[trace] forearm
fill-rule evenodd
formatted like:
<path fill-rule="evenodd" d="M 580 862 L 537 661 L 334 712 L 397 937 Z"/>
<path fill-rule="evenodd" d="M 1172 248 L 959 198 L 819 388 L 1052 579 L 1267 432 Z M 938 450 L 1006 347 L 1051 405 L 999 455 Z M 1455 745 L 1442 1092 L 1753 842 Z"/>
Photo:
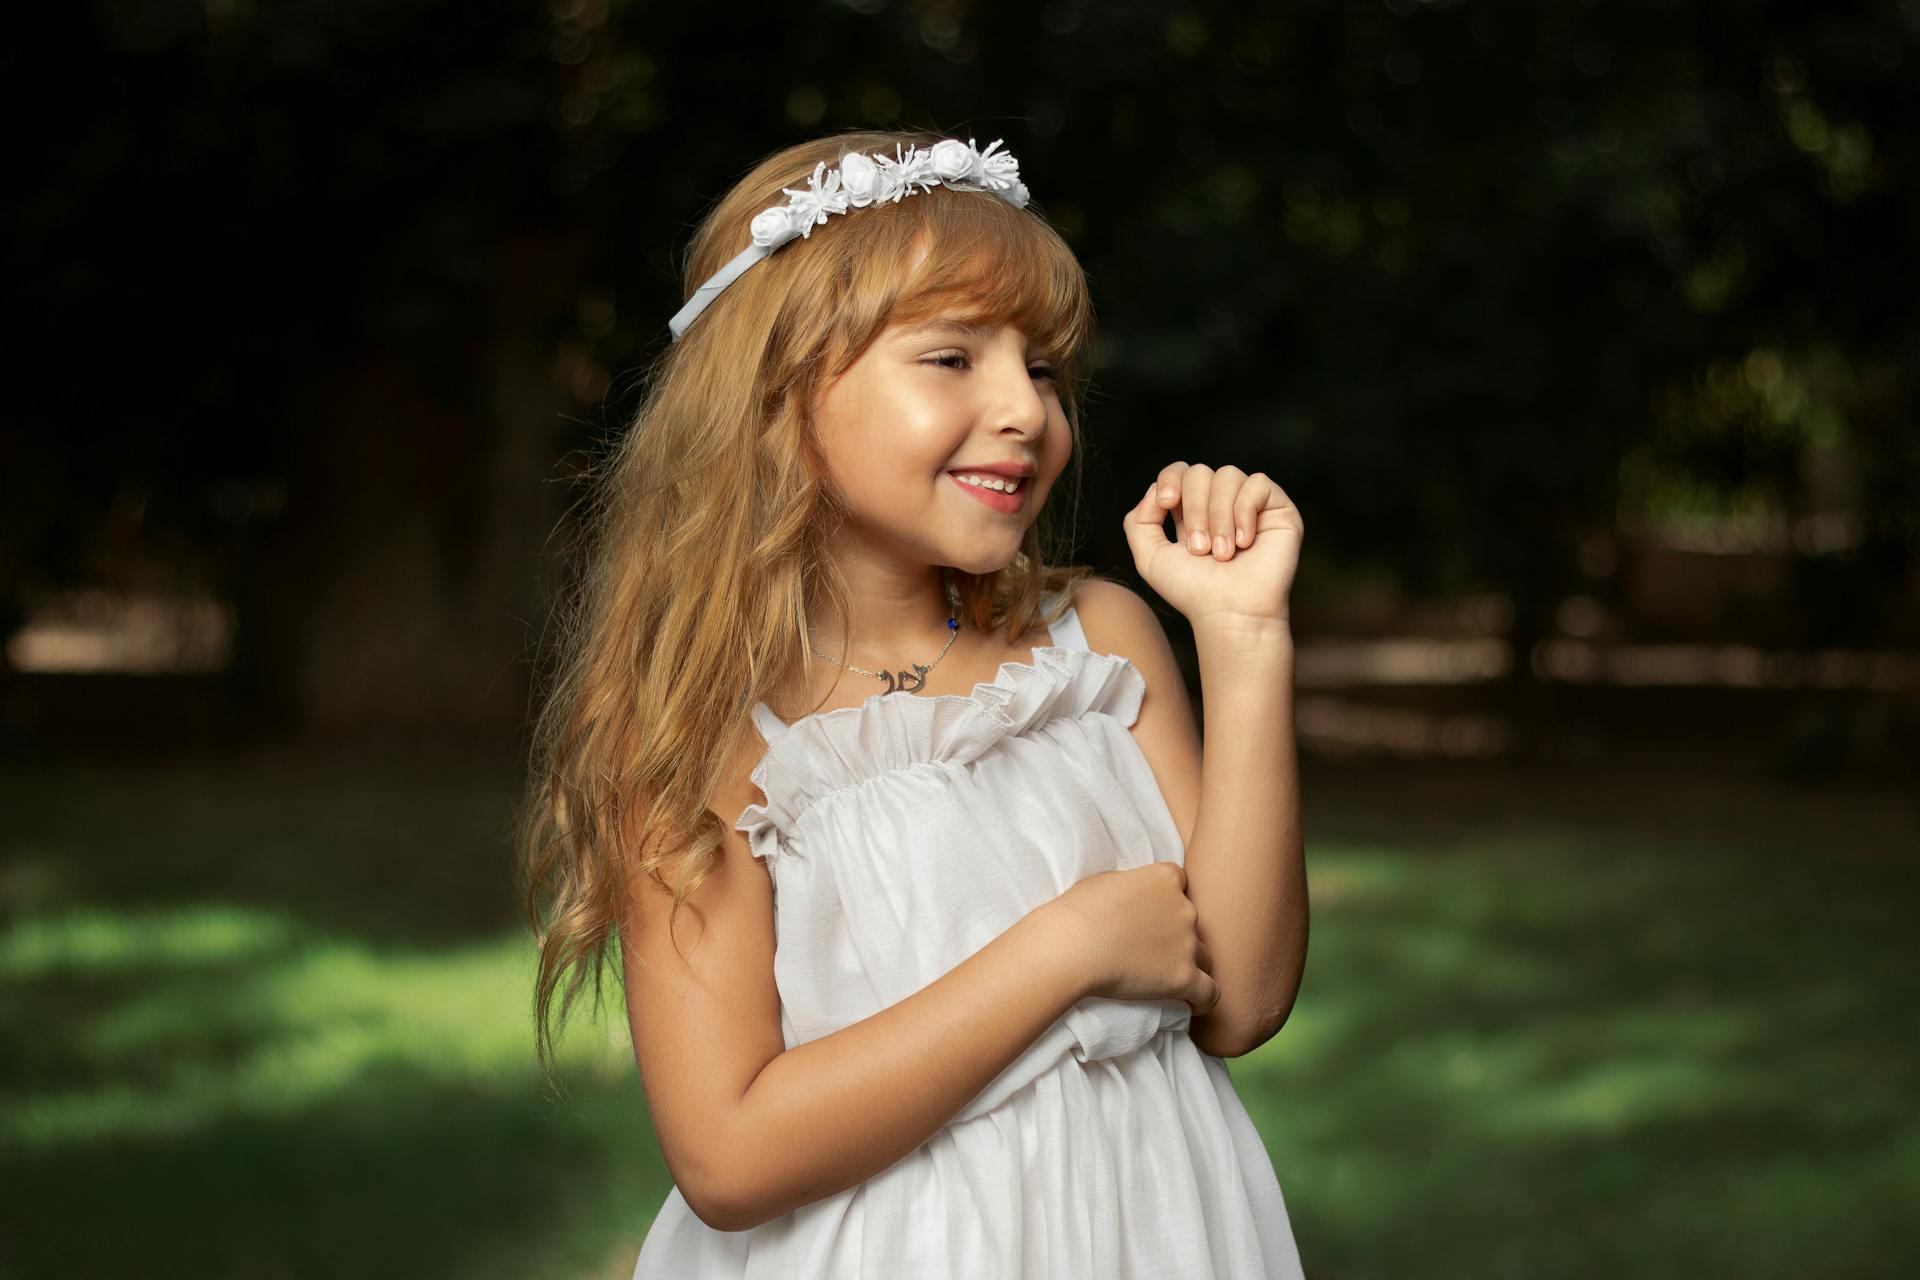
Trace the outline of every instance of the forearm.
<path fill-rule="evenodd" d="M 730 1120 L 725 1149 L 732 1152 L 724 1217 L 733 1231 L 748 1228 L 862 1182 L 890 1166 L 934 1135 L 1086 993 L 1087 976 L 1045 905 L 1030 913 L 959 965 L 911 996 L 847 1028 L 779 1054 L 755 1078 Z"/>
<path fill-rule="evenodd" d="M 1308 907 L 1293 718 L 1294 645 L 1288 626 L 1202 620 L 1195 628 L 1204 703 L 1201 795 L 1193 833 L 1185 856 L 1188 890 L 1221 992 L 1220 1003 L 1189 1030 L 1202 1050 L 1225 1057 L 1247 1052 L 1272 1036 L 1287 1018 L 1301 982 L 1307 949 Z"/>

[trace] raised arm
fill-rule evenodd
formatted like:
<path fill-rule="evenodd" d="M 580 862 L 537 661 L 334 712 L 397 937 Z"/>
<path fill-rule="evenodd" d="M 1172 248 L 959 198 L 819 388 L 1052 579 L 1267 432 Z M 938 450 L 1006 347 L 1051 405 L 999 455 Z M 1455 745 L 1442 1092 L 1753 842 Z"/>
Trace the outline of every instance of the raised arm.
<path fill-rule="evenodd" d="M 1220 1005 L 1189 1027 L 1196 1046 L 1217 1057 L 1239 1056 L 1269 1040 L 1287 1020 L 1301 984 L 1307 950 L 1308 903 L 1293 721 L 1293 642 L 1286 628 L 1205 622 L 1194 627 L 1205 706 L 1204 741 L 1168 638 L 1151 604 L 1125 585 L 1097 579 L 1082 584 L 1075 599 L 1093 647 L 1130 658 L 1149 686 L 1133 731 L 1186 845 L 1187 893 L 1199 912 L 1200 936 L 1210 950 Z"/>
<path fill-rule="evenodd" d="M 1218 1026 L 1201 1028 L 1195 1039 L 1215 1037 L 1243 1054 L 1274 1036 L 1289 1017 L 1302 981 L 1308 945 L 1308 900 L 1293 718 L 1293 640 L 1285 629 L 1202 624 L 1194 627 L 1204 702 L 1204 749 L 1198 810 L 1187 855 L 1188 893 L 1199 910 L 1202 936 L 1212 950 L 1223 1001 L 1211 1016 Z"/>

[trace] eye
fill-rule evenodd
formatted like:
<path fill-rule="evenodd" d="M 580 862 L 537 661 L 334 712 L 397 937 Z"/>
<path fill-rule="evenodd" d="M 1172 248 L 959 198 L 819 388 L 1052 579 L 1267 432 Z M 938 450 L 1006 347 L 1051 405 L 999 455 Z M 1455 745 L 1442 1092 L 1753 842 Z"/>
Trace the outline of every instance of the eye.
<path fill-rule="evenodd" d="M 948 368 L 957 368 L 966 362 L 967 358 L 963 353 L 954 353 L 927 358 L 922 363 Z M 1051 365 L 1042 365 L 1029 366 L 1029 373 L 1038 378 L 1053 380 L 1056 375 Z"/>

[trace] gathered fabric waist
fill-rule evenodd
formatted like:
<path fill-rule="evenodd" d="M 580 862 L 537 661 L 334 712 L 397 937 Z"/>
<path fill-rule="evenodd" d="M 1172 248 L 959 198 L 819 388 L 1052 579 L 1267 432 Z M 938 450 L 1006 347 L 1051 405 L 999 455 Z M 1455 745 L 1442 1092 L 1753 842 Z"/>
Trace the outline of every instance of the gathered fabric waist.
<path fill-rule="evenodd" d="M 952 1126 L 983 1116 L 1068 1059 L 1084 1063 L 1117 1057 L 1144 1048 L 1165 1032 L 1187 1030 L 1193 1011 L 1183 1000 L 1144 1001 L 1089 997 L 1080 1000 L 979 1092 L 948 1124 Z"/>

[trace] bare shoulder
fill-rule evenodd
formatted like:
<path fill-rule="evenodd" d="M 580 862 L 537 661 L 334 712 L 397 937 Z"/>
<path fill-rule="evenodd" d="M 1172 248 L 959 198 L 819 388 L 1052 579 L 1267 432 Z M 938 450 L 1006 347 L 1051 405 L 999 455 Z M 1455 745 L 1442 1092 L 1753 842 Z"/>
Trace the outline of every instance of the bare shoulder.
<path fill-rule="evenodd" d="M 1098 651 L 1121 652 L 1093 642 L 1095 631 L 1110 633 L 1116 642 L 1144 635 L 1150 627 L 1164 643 L 1165 636 L 1152 605 L 1136 591 L 1122 583 L 1100 577 L 1092 577 L 1078 583 L 1072 602 L 1088 633 L 1089 642 Z"/>
<path fill-rule="evenodd" d="M 752 780 L 752 772 L 763 758 L 768 744 L 758 731 L 749 724 L 744 731 L 739 745 L 725 765 L 709 799 L 709 806 L 732 830 L 732 825 L 747 806 L 765 801 L 766 796 Z"/>
<path fill-rule="evenodd" d="M 1073 602 L 1092 650 L 1128 658 L 1147 680 L 1149 695 L 1166 693 L 1169 701 L 1178 701 L 1191 712 L 1183 679 L 1169 639 L 1154 607 L 1136 591 L 1121 583 L 1095 577 L 1079 584 Z"/>
<path fill-rule="evenodd" d="M 1132 732 L 1153 772 L 1184 843 L 1190 842 L 1199 807 L 1202 743 L 1192 701 L 1168 636 L 1154 607 L 1136 591 L 1122 583 L 1096 578 L 1080 583 L 1073 599 L 1091 650 L 1126 658 L 1143 676 L 1147 691 Z"/>

